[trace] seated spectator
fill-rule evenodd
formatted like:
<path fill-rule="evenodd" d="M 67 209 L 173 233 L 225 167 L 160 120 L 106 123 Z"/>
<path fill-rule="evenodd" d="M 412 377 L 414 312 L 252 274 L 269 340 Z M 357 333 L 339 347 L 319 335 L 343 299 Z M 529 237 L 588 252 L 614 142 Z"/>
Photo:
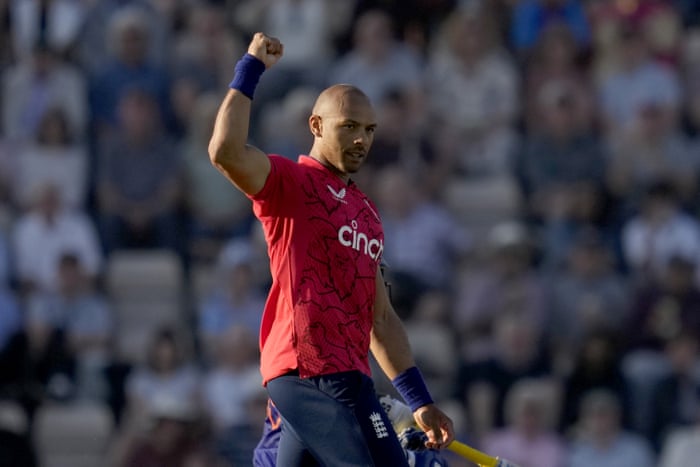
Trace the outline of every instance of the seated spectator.
<path fill-rule="evenodd" d="M 599 84 L 599 104 L 601 108 L 603 120 L 607 133 L 612 136 L 628 131 L 645 105 L 653 104 L 659 109 L 660 117 L 667 122 L 673 121 L 680 105 L 682 95 L 678 77 L 675 71 L 659 63 L 652 58 L 639 27 L 627 26 L 620 29 L 618 68 L 606 76 Z"/>
<path fill-rule="evenodd" d="M 680 257 L 672 257 L 659 278 L 639 286 L 632 300 L 632 306 L 625 329 L 632 329 L 636 331 L 627 335 L 623 364 L 626 377 L 632 386 L 633 428 L 642 433 L 649 433 L 652 421 L 652 391 L 659 381 L 670 373 L 671 367 L 664 350 L 670 340 L 680 332 L 689 333 L 700 339 L 700 290 L 696 281 L 696 264 Z"/>
<path fill-rule="evenodd" d="M 60 109 L 64 112 L 69 131 L 79 142 L 86 136 L 88 105 L 84 78 L 78 69 L 57 57 L 54 51 L 44 43 L 39 42 L 34 48 L 30 59 L 18 63 L 3 74 L 0 94 L 2 105 L 2 126 L 7 139 L 25 141 L 36 135 L 44 114 L 51 109 Z"/>
<path fill-rule="evenodd" d="M 51 184 L 38 187 L 32 198 L 32 208 L 20 215 L 14 225 L 12 251 L 16 269 L 16 276 L 23 294 L 33 291 L 55 291 L 58 286 L 58 266 L 61 255 L 69 251 L 77 256 L 90 280 L 96 280 L 100 274 L 103 260 L 101 247 L 95 227 L 87 216 L 81 211 L 67 209 L 56 186 Z"/>
<path fill-rule="evenodd" d="M 206 293 L 199 305 L 198 329 L 203 351 L 203 356 L 207 361 L 218 354 L 218 346 L 225 342 L 226 336 L 232 328 L 239 327 L 246 329 L 254 335 L 258 334 L 265 302 L 265 295 L 261 293 L 259 286 L 255 279 L 253 270 L 254 254 L 249 243 L 244 240 L 238 240 L 228 246 L 226 251 L 222 254 L 217 267 L 215 283 L 212 289 Z"/>
<path fill-rule="evenodd" d="M 657 104 L 647 103 L 641 108 L 629 127 L 621 131 L 614 137 L 610 139 L 609 149 L 611 157 L 608 163 L 606 177 L 609 190 L 620 201 L 622 214 L 642 197 L 645 186 L 661 177 L 667 180 L 673 187 L 680 202 L 689 205 L 698 192 L 698 183 L 694 174 L 700 169 L 700 154 L 693 152 L 689 139 L 682 132 L 676 120 L 670 121 L 664 119 L 663 111 Z"/>
<path fill-rule="evenodd" d="M 220 434 L 232 426 L 247 423 L 246 404 L 250 398 L 255 397 L 262 389 L 262 381 L 259 373 L 258 364 L 257 334 L 243 326 L 238 325 L 229 327 L 222 335 L 211 367 L 204 376 L 202 391 L 202 397 L 204 409 L 212 420 L 214 429 Z"/>
<path fill-rule="evenodd" d="M 421 98 L 421 85 L 420 58 L 404 44 L 394 39 L 392 18 L 380 10 L 374 9 L 363 12 L 357 19 L 353 28 L 353 48 L 334 63 L 327 77 L 327 83 L 347 83 L 359 87 L 369 98 L 371 102 L 378 103 L 389 92 L 397 89 L 409 96 L 410 108 L 415 110 Z M 407 124 L 410 124 L 411 116 L 414 112 L 409 112 Z"/>
<path fill-rule="evenodd" d="M 562 374 L 563 394 L 563 404 L 561 416 L 560 428 L 563 433 L 567 433 L 573 428 L 578 417 L 582 399 L 589 391 L 603 389 L 609 391 L 617 396 L 621 402 L 620 413 L 621 421 L 626 428 L 630 425 L 631 413 L 631 388 L 624 374 L 622 364 L 622 351 L 623 347 L 620 343 L 621 332 L 617 333 L 600 329 L 590 331 L 584 336 L 572 361 L 568 368 L 558 369 Z"/>
<path fill-rule="evenodd" d="M 443 183 L 443 180 L 432 182 L 431 178 L 437 178 L 449 169 L 440 166 L 442 161 L 438 161 L 434 146 L 426 134 L 426 126 L 422 125 L 408 130 L 405 126 L 406 115 L 410 110 L 407 95 L 397 90 L 387 93 L 375 106 L 378 126 L 372 146 L 372 157 L 367 159 L 366 164 L 372 170 L 362 172 L 361 176 L 366 177 L 366 172 L 372 172 L 390 166 L 402 165 L 412 174 L 420 174 L 422 179 L 422 185 L 430 187 L 430 183 Z"/>
<path fill-rule="evenodd" d="M 230 461 L 232 465 L 251 461 L 252 451 L 243 452 L 235 446 L 241 447 L 242 439 L 256 440 L 259 435 L 260 423 L 251 424 L 251 407 L 267 399 L 259 372 L 257 334 L 242 326 L 233 326 L 223 333 L 212 367 L 206 372 L 202 385 L 202 400 L 204 409 L 213 426 L 213 436 L 217 451 Z M 260 411 L 255 421 L 260 419 Z M 254 426 L 255 432 L 250 431 Z M 254 442 L 248 444 L 254 446 Z"/>
<path fill-rule="evenodd" d="M 22 314 L 20 304 L 16 296 L 16 291 L 11 287 L 10 254 L 10 250 L 4 230 L 0 229 L 0 310 L 3 310 L 0 314 L 0 353 L 2 353 L 15 334 L 20 331 L 22 323 Z"/>
<path fill-rule="evenodd" d="M 681 331 L 677 335 L 667 341 L 664 351 L 670 367 L 670 373 L 659 381 L 653 389 L 651 400 L 653 408 L 651 427 L 651 431 L 648 435 L 657 450 L 660 450 L 667 436 L 674 431 L 683 427 L 690 427 L 695 423 L 700 412 L 700 379 L 698 375 L 698 348 L 699 342 L 697 334 Z"/>
<path fill-rule="evenodd" d="M 653 467 L 655 463 L 655 457 L 648 441 L 639 435 L 625 430 L 621 427 L 621 411 L 620 402 L 615 394 L 601 389 L 589 392 L 581 402 L 579 424 L 571 442 L 570 453 L 567 464 L 571 467 L 587 467 L 595 465 L 597 467 Z"/>
<path fill-rule="evenodd" d="M 454 319 L 466 348 L 462 349 L 469 359 L 474 351 L 477 356 L 481 353 L 480 346 L 489 348 L 492 325 L 501 315 L 514 314 L 524 318 L 538 335 L 543 332 L 548 321 L 549 307 L 544 278 L 534 264 L 535 244 L 528 229 L 520 223 L 507 221 L 497 224 L 487 234 L 487 244 L 481 252 L 484 253 L 483 264 L 458 276 L 454 289 L 456 293 Z"/>
<path fill-rule="evenodd" d="M 300 154 L 305 154 L 311 144 L 313 136 L 309 130 L 308 119 L 311 114 L 317 93 L 312 87 L 301 86 L 290 90 L 282 99 L 272 102 L 266 106 L 260 118 L 258 137 L 264 144 L 268 152 L 282 155 L 296 161 Z M 377 154 L 373 146 L 372 155 Z"/>
<path fill-rule="evenodd" d="M 37 451 L 32 439 L 30 431 L 29 421 L 21 407 L 13 402 L 0 399 L 0 457 L 3 466 L 10 467 L 38 467 Z"/>
<path fill-rule="evenodd" d="M 562 467 L 566 458 L 567 450 L 565 442 L 554 430 L 553 422 L 558 409 L 557 389 L 551 382 L 544 380 L 523 379 L 519 381 L 509 390 L 505 403 L 506 424 L 504 428 L 487 433 L 478 444 L 486 452 L 494 453 L 519 465 L 543 467 Z"/>
<path fill-rule="evenodd" d="M 119 128 L 117 133 L 103 142 L 98 155 L 98 204 L 103 239 L 107 253 L 122 248 L 166 248 L 181 253 L 181 230 L 177 211 L 181 193 L 181 158 L 175 146 L 164 133 L 161 115 L 154 96 L 143 89 L 133 88 L 122 94 L 119 103 Z"/>
<path fill-rule="evenodd" d="M 12 335 L 0 353 L 0 388 L 0 398 L 6 398 L 17 402 L 25 411 L 31 424 L 37 407 L 48 401 L 60 402 L 72 399 L 75 394 L 76 365 L 68 346 L 63 331 L 44 320 L 29 315 L 24 317 L 21 328 Z"/>
<path fill-rule="evenodd" d="M 659 460 L 658 467 L 682 467 L 695 464 L 700 456 L 700 417 L 696 416 L 695 422 L 692 426 L 679 428 L 671 432 L 665 440 Z"/>
<path fill-rule="evenodd" d="M 528 131 L 535 131 L 539 128 L 541 116 L 539 98 L 542 89 L 552 82 L 563 83 L 573 94 L 577 102 L 577 110 L 585 118 L 590 119 L 594 111 L 593 106 L 593 88 L 582 52 L 578 47 L 571 31 L 566 25 L 559 23 L 553 23 L 545 28 L 531 53 L 523 65 L 523 86 L 521 92 L 523 100 L 523 122 Z"/>
<path fill-rule="evenodd" d="M 13 44 L 17 55 L 21 60 L 30 54 L 32 45 L 43 39 L 55 50 L 63 56 L 69 56 L 78 39 L 88 7 L 88 3 L 69 0 L 57 0 L 46 3 L 39 0 L 27 0 L 21 1 L 9 2 L 14 25 Z"/>
<path fill-rule="evenodd" d="M 537 106 L 540 123 L 525 139 L 516 151 L 517 173 L 526 205 L 525 211 L 528 218 L 542 226 L 543 232 L 542 236 L 545 267 L 557 269 L 561 266 L 567 250 L 579 231 L 589 224 L 600 224 L 603 220 L 604 180 L 606 153 L 602 142 L 592 130 L 591 122 L 584 109 L 586 104 L 581 100 L 582 96 L 568 82 L 550 81 L 540 89 L 537 99 Z"/>
<path fill-rule="evenodd" d="M 629 285 L 625 277 L 615 270 L 611 251 L 599 233 L 592 229 L 580 233 L 573 241 L 567 255 L 567 260 L 563 269 L 552 273 L 551 277 L 552 313 L 547 333 L 556 355 L 564 361 L 578 352 L 580 344 L 589 333 L 602 330 L 618 332 L 623 330 L 629 307 Z"/>
<path fill-rule="evenodd" d="M 19 305 L 12 291 L 5 285 L 0 288 L 0 310 L 3 310 L 0 314 L 0 354 L 4 351 L 15 334 L 20 331 L 22 318 Z"/>
<path fill-rule="evenodd" d="M 115 47 L 118 40 L 120 25 L 132 21 L 127 17 L 141 16 L 148 25 L 148 42 L 145 48 L 150 63 L 162 64 L 167 58 L 173 44 L 172 29 L 175 25 L 173 14 L 179 11 L 177 3 L 146 0 L 101 0 L 97 2 L 91 2 L 87 11 L 74 53 L 76 59 L 89 75 L 101 72 L 113 59 L 116 52 Z M 140 48 L 143 46 L 132 41 L 131 46 Z M 122 19 L 126 16 L 127 20 Z"/>
<path fill-rule="evenodd" d="M 152 97 L 162 121 L 170 123 L 169 80 L 166 70 L 149 55 L 154 32 L 152 18 L 148 11 L 138 6 L 134 5 L 117 9 L 109 18 L 109 23 L 106 27 L 106 34 L 111 50 L 107 51 L 107 60 L 90 77 L 90 105 L 92 117 L 92 126 L 96 131 L 97 139 L 101 138 L 119 123 L 121 103 L 124 99 L 124 94 L 135 88 L 139 88 Z M 104 29 L 100 34 L 105 35 Z"/>
<path fill-rule="evenodd" d="M 561 23 L 571 30 L 579 48 L 588 47 L 590 40 L 590 28 L 582 2 L 575 0 L 525 0 L 517 3 L 512 11 L 511 38 L 514 48 L 522 53 L 529 51 L 536 43 L 545 29 L 553 23 Z"/>
<path fill-rule="evenodd" d="M 541 345 L 541 340 L 539 332 L 533 323 L 521 315 L 512 312 L 503 314 L 494 319 L 492 335 L 492 348 L 488 354 L 479 358 L 475 357 L 470 361 L 462 359 L 456 385 L 456 398 L 464 401 L 467 413 L 471 420 L 470 427 L 477 436 L 493 429 L 503 427 L 506 422 L 506 416 L 504 412 L 507 395 L 513 386 L 519 379 L 545 377 L 551 374 L 550 361 Z"/>
<path fill-rule="evenodd" d="M 658 180 L 648 186 L 638 213 L 626 221 L 622 228 L 621 238 L 624 260 L 634 278 L 639 281 L 651 280 L 663 273 L 672 258 L 679 257 L 694 266 L 700 259 L 700 222 L 694 217 L 684 212 L 681 207 L 674 187 L 666 180 Z"/>
<path fill-rule="evenodd" d="M 188 253 L 193 261 L 205 262 L 214 260 L 226 240 L 234 236 L 248 233 L 252 216 L 250 201 L 239 191 L 233 188 L 227 178 L 212 176 L 215 171 L 208 158 L 202 156 L 202 148 L 206 148 L 213 128 L 213 124 L 221 99 L 211 94 L 204 94 L 197 98 L 194 107 L 188 109 L 190 117 L 187 135 L 183 143 L 184 199 L 187 209 L 189 225 L 188 240 Z M 305 131 L 308 133 L 308 124 Z"/>
<path fill-rule="evenodd" d="M 58 264 L 58 287 L 55 291 L 32 294 L 28 299 L 27 312 L 30 320 L 58 330 L 64 340 L 67 351 L 76 365 L 73 397 L 104 402 L 107 396 L 106 382 L 104 378 L 104 370 L 110 362 L 111 355 L 111 340 L 113 332 L 113 319 L 105 298 L 98 293 L 86 273 L 78 256 L 69 252 L 61 255 Z"/>
<path fill-rule="evenodd" d="M 156 331 L 152 337 L 145 362 L 137 367 L 128 375 L 126 383 L 127 405 L 127 410 L 132 417 L 133 422 L 138 423 L 139 417 L 161 397 L 168 397 L 188 404 L 195 404 L 199 402 L 200 387 L 199 372 L 191 362 L 186 353 L 179 335 L 172 329 L 167 326 Z"/>
<path fill-rule="evenodd" d="M 86 205 L 88 177 L 88 158 L 86 147 L 71 133 L 65 113 L 60 108 L 47 109 L 40 121 L 37 134 L 31 142 L 21 146 L 17 158 L 17 171 L 14 178 L 13 191 L 14 204 L 21 209 L 30 209 L 32 201 L 31 197 L 41 185 L 52 184 L 56 186 L 68 209 L 84 209 Z"/>
<path fill-rule="evenodd" d="M 398 311 L 405 316 L 410 316 L 412 305 L 421 294 L 429 290 L 449 288 L 458 257 L 467 252 L 470 246 L 469 236 L 439 204 L 427 198 L 416 183 L 416 177 L 400 167 L 386 167 L 375 179 L 377 205 L 382 217 L 385 236 L 383 256 L 389 266 L 389 279 L 392 284 L 393 302 Z"/>
<path fill-rule="evenodd" d="M 516 141 L 514 125 L 519 107 L 518 89 L 519 77 L 513 60 L 501 46 L 490 27 L 490 18 L 479 8 L 458 9 L 444 22 L 429 60 L 426 75 L 426 98 L 430 123 L 437 135 L 436 144 L 443 158 L 450 161 L 451 171 L 471 177 L 502 176 L 508 174 L 512 166 L 510 155 Z"/>
<path fill-rule="evenodd" d="M 170 99 L 175 121 L 175 131 L 179 134 L 186 133 L 191 119 L 191 111 L 196 105 L 199 95 L 203 93 L 217 92 L 226 88 L 230 81 L 237 59 L 245 52 L 244 45 L 236 30 L 227 26 L 227 15 L 223 5 L 210 2 L 191 2 L 186 5 L 180 6 L 183 26 L 173 37 L 173 43 L 169 48 L 169 68 L 171 72 Z"/>
<path fill-rule="evenodd" d="M 223 462 L 214 455 L 210 447 L 211 441 L 206 425 L 197 407 L 190 400 L 176 398 L 171 394 L 163 393 L 156 395 L 145 409 L 148 422 L 145 429 L 123 435 L 126 439 L 120 441 L 125 444 L 124 448 L 123 459 L 117 459 L 113 465 L 120 467 L 224 467 Z"/>
<path fill-rule="evenodd" d="M 170 48 L 170 68 L 176 79 L 184 78 L 191 81 L 199 92 L 213 92 L 228 84 L 238 56 L 245 52 L 244 45 L 238 36 L 238 30 L 230 27 L 227 23 L 227 14 L 222 4 L 215 2 L 193 2 L 181 8 L 180 13 L 183 21 L 182 28 L 174 37 L 174 42 Z"/>

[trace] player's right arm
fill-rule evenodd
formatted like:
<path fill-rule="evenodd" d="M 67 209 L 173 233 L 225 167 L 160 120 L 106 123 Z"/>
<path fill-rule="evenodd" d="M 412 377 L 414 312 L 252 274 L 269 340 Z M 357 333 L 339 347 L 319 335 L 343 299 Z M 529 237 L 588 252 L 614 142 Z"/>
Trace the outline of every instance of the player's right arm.
<path fill-rule="evenodd" d="M 269 159 L 265 153 L 253 146 L 247 144 L 252 100 L 238 89 L 231 88 L 227 93 L 218 111 L 208 149 L 211 163 L 240 190 L 249 195 L 257 194 L 263 187 L 271 168 Z M 250 43 L 247 53 L 264 63 L 266 69 L 272 66 L 282 57 L 283 47 L 279 40 L 267 36 L 262 33 L 256 33 Z"/>

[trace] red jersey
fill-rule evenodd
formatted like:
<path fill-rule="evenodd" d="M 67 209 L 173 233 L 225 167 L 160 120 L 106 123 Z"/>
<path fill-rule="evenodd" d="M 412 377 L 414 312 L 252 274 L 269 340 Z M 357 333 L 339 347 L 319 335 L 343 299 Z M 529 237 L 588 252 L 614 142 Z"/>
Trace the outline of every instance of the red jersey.
<path fill-rule="evenodd" d="M 376 289 L 376 274 L 383 250 L 383 231 L 376 207 L 352 182 L 346 183 L 316 160 L 307 156 L 300 156 L 298 163 L 276 155 L 270 155 L 271 170 L 262 190 L 252 198 L 254 214 L 261 221 L 267 243 L 273 280 L 263 315 L 260 334 L 261 368 L 264 383 L 293 369 L 298 369 L 301 378 L 357 369 L 370 375 L 368 356 Z"/>

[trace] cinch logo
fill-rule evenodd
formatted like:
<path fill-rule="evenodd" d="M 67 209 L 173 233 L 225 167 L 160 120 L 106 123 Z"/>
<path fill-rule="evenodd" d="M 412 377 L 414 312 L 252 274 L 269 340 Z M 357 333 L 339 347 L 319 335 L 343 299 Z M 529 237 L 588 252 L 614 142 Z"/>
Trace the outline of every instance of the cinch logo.
<path fill-rule="evenodd" d="M 353 219 L 350 226 L 346 225 L 342 226 L 338 231 L 338 240 L 342 245 L 364 253 L 368 255 L 374 260 L 378 260 L 383 251 L 383 243 L 381 240 L 373 239 L 370 240 L 367 235 L 357 230 L 358 226 L 357 222 Z"/>

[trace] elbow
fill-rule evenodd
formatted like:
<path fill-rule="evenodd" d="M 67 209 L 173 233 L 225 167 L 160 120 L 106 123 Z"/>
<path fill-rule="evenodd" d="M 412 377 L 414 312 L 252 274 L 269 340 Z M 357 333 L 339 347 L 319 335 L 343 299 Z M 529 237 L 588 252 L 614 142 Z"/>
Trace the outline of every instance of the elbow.
<path fill-rule="evenodd" d="M 215 139 L 211 139 L 208 148 L 208 152 L 210 161 L 213 165 L 217 167 L 221 165 L 226 156 L 226 149 L 225 144 Z"/>

